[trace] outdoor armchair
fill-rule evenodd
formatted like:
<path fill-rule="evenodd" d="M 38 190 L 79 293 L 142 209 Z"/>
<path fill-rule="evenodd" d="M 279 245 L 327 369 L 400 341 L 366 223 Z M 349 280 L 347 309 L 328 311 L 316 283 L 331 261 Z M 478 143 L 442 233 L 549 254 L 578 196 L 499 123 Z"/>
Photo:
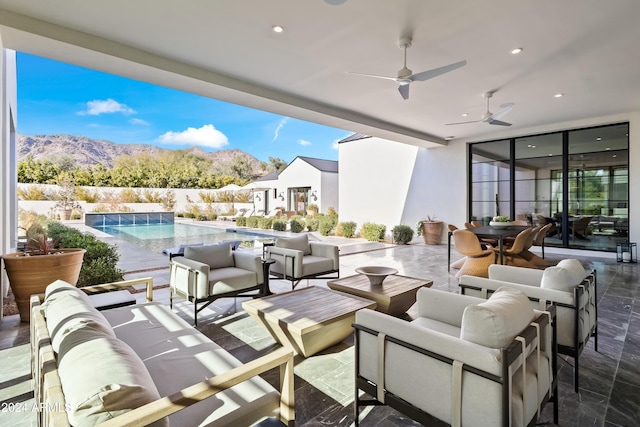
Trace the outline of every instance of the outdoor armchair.
<path fill-rule="evenodd" d="M 231 242 L 213 245 L 195 246 L 185 247 L 184 256 L 174 257 L 170 260 L 170 306 L 172 307 L 174 293 L 194 304 L 194 326 L 197 326 L 197 314 L 217 299 L 226 297 L 249 296 L 256 297 L 265 296 L 267 293 L 261 257 L 249 251 L 233 251 Z"/>
<path fill-rule="evenodd" d="M 390 406 L 424 425 L 451 426 L 526 426 L 534 423 L 545 403 L 551 399 L 554 403 L 554 420 L 557 424 L 557 388 L 554 339 L 551 326 L 555 308 L 550 305 L 547 312 L 533 309 L 525 295 L 518 291 L 503 288 L 488 300 L 422 287 L 417 294 L 418 313 L 416 319 L 410 322 L 382 313 L 367 309 L 356 312 L 355 331 L 355 368 L 356 374 L 355 419 L 358 426 L 360 407 L 383 404 Z M 374 399 L 361 396 L 359 390 L 364 391 Z"/>
<path fill-rule="evenodd" d="M 299 236 L 286 238 L 282 237 L 277 238 L 274 246 L 266 248 L 267 255 L 276 261 L 271 268 L 271 274 L 280 278 L 291 281 L 293 289 L 303 279 L 308 279 L 323 276 L 327 278 L 339 278 L 339 246 L 317 242 L 309 242 L 307 233 Z M 326 276 L 335 272 L 336 276 Z"/>
<path fill-rule="evenodd" d="M 539 270 L 510 266 L 494 265 L 489 268 L 489 279 L 470 276 L 462 276 L 459 281 L 461 293 L 474 296 L 487 297 L 498 288 L 505 286 L 520 290 L 527 295 L 534 307 L 542 306 L 552 302 L 557 308 L 557 322 L 558 352 L 574 358 L 574 388 L 577 393 L 579 389 L 579 358 L 590 337 L 594 336 L 594 350 L 598 351 L 597 332 L 597 309 L 596 276 L 595 271 L 587 273 L 577 259 L 559 261 L 557 266 Z"/>

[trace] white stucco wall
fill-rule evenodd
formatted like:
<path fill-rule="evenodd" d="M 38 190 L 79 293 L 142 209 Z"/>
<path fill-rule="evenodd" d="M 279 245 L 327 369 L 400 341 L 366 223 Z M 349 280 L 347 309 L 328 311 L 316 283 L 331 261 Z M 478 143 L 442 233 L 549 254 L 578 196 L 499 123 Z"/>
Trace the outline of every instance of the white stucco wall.
<path fill-rule="evenodd" d="M 15 52 L 3 49 L 0 38 L 0 138 L 1 142 L 0 149 L 0 212 L 2 212 L 2 220 L 0 230 L 0 255 L 13 251 L 16 247 L 17 225 L 16 191 L 15 134 L 17 123 L 16 68 Z M 3 268 L 0 273 L 0 323 L 3 316 L 2 307 L 2 302 L 8 290 L 8 280 Z"/>

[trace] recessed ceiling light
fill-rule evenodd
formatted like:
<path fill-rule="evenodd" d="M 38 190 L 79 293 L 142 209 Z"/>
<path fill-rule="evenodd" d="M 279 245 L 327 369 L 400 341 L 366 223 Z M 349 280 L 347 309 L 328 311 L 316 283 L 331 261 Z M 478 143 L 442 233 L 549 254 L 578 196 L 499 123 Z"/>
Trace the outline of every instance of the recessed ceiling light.
<path fill-rule="evenodd" d="M 277 33 L 281 33 L 285 30 L 284 29 L 281 25 L 274 25 L 272 28 L 273 31 Z"/>
<path fill-rule="evenodd" d="M 522 52 L 523 50 L 523 48 L 518 47 L 513 49 L 509 52 L 511 53 L 509 54 L 516 55 Z"/>
<path fill-rule="evenodd" d="M 610 149 L 610 147 L 606 147 L 606 151 L 609 151 Z"/>
<path fill-rule="evenodd" d="M 447 136 L 443 139 L 448 140 L 456 139 L 455 138 L 455 136 Z"/>
<path fill-rule="evenodd" d="M 597 137 L 596 139 L 597 141 L 601 141 L 603 139 L 601 137 Z"/>
<path fill-rule="evenodd" d="M 553 96 L 556 98 L 560 98 L 564 96 L 564 93 L 557 93 Z"/>
<path fill-rule="evenodd" d="M 618 156 L 615 154 L 611 157 L 615 158 Z"/>
<path fill-rule="evenodd" d="M 551 153 L 549 153 L 548 156 L 553 156 L 553 154 Z"/>
<path fill-rule="evenodd" d="M 465 117 L 469 116 L 468 115 L 468 113 L 464 113 L 460 116 Z"/>

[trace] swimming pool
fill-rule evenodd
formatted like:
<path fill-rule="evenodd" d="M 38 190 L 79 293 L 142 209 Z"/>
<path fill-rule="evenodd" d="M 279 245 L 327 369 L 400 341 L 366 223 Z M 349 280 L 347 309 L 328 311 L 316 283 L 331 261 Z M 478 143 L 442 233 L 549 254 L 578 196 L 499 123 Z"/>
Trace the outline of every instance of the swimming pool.
<path fill-rule="evenodd" d="M 186 244 L 195 243 L 213 244 L 228 240 L 240 240 L 247 243 L 243 245 L 253 246 L 254 240 L 270 240 L 271 238 L 257 233 L 228 231 L 224 229 L 179 223 L 174 224 L 129 225 L 121 226 L 95 226 L 94 228 L 131 244 L 142 247 L 152 252 L 161 254 L 164 249 L 175 247 Z"/>

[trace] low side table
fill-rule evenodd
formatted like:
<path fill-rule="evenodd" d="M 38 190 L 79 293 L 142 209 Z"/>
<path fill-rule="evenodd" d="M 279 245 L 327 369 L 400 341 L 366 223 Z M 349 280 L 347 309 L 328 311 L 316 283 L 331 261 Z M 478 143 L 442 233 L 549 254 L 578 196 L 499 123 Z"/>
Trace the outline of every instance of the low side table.
<path fill-rule="evenodd" d="M 273 294 L 270 289 L 270 266 L 276 262 L 275 259 L 269 258 L 262 258 L 261 261 L 262 263 L 263 273 L 265 284 L 265 291 L 267 296 L 271 295 Z"/>
<path fill-rule="evenodd" d="M 372 286 L 366 276 L 361 274 L 334 280 L 328 281 L 327 285 L 330 289 L 354 295 L 375 301 L 377 304 L 376 310 L 385 313 L 396 316 L 405 313 L 416 301 L 416 295 L 418 290 L 422 287 L 431 287 L 433 282 L 428 280 L 398 275 L 390 275 L 386 277 L 382 285 L 378 285 Z"/>

